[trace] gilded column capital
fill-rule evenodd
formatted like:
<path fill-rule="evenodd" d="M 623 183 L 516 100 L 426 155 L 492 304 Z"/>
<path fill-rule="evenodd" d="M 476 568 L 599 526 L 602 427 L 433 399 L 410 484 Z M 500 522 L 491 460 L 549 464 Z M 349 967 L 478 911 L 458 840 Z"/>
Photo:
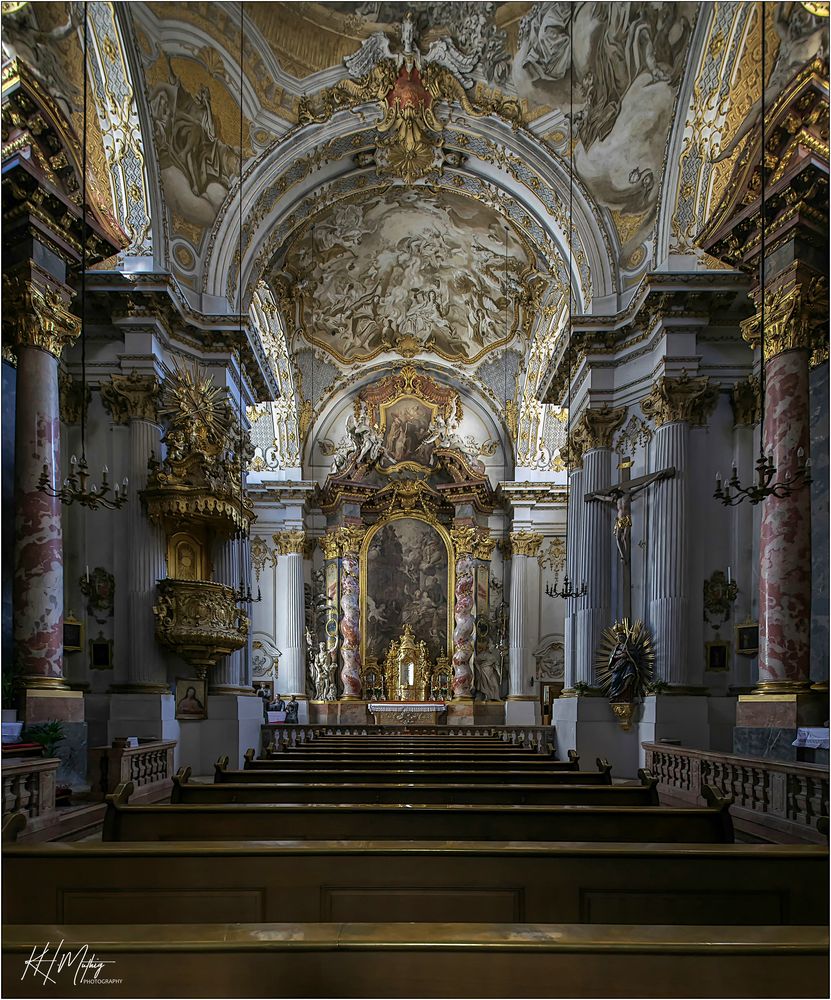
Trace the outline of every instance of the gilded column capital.
<path fill-rule="evenodd" d="M 486 529 L 482 529 L 479 533 L 477 538 L 474 543 L 473 554 L 476 559 L 488 562 L 491 560 L 493 550 L 497 541 L 490 537 Z"/>
<path fill-rule="evenodd" d="M 731 390 L 731 403 L 733 411 L 735 426 L 751 426 L 757 424 L 761 417 L 761 397 L 759 381 L 752 373 L 745 379 L 734 384 Z"/>
<path fill-rule="evenodd" d="M 4 276 L 3 283 L 5 296 L 3 312 L 3 340 L 15 353 L 22 347 L 32 347 L 43 350 L 59 359 L 64 348 L 74 343 L 80 332 L 80 320 L 68 310 L 73 292 L 65 287 L 60 289 L 36 282 L 31 276 L 18 274 Z"/>
<path fill-rule="evenodd" d="M 127 374 L 113 374 L 110 382 L 102 382 L 100 391 L 103 403 L 116 424 L 127 424 L 132 419 L 140 419 L 153 422 L 157 421 L 157 407 L 161 390 L 161 385 L 152 374 L 131 371 Z"/>
<path fill-rule="evenodd" d="M 687 422 L 696 426 L 705 425 L 716 404 L 718 397 L 718 386 L 710 383 L 708 376 L 691 378 L 684 372 L 679 378 L 662 377 L 654 383 L 650 395 L 641 402 L 641 409 L 646 416 L 654 420 L 657 427 L 673 422 Z"/>
<path fill-rule="evenodd" d="M 579 450 L 581 459 L 586 452 L 597 449 L 611 449 L 613 436 L 623 423 L 627 412 L 626 407 L 611 408 L 607 403 L 596 409 L 587 408 L 583 411 L 575 423 L 568 442 L 575 450 Z"/>
<path fill-rule="evenodd" d="M 450 534 L 454 549 L 457 558 L 466 554 L 473 554 L 479 540 L 479 533 L 475 525 L 463 524 L 451 526 Z"/>
<path fill-rule="evenodd" d="M 514 531 L 510 533 L 511 548 L 513 555 L 520 555 L 536 557 L 542 544 L 543 540 L 542 534 L 524 530 Z"/>
<path fill-rule="evenodd" d="M 340 554 L 339 549 L 339 539 L 337 535 L 333 530 L 323 535 L 320 539 L 320 545 L 324 555 L 324 560 L 329 560 L 337 558 Z"/>
<path fill-rule="evenodd" d="M 278 555 L 299 554 L 303 554 L 306 542 L 305 530 L 300 529 L 298 530 L 290 530 L 278 532 L 273 535 L 273 539 Z"/>
<path fill-rule="evenodd" d="M 84 401 L 88 407 L 91 396 L 91 391 L 88 386 L 83 386 L 79 380 L 75 380 L 67 371 L 61 369 L 58 374 L 59 386 L 59 405 L 61 421 L 66 424 L 74 424 L 80 421 L 81 411 Z"/>
<path fill-rule="evenodd" d="M 817 365 L 828 358 L 828 281 L 824 275 L 814 275 L 809 278 L 800 277 L 793 267 L 776 289 L 765 293 L 765 311 L 764 352 L 766 361 L 788 350 L 806 350 L 812 353 L 811 363 Z M 757 312 L 741 323 L 742 337 L 754 349 L 761 344 L 761 323 L 760 296 L 757 292 Z"/>

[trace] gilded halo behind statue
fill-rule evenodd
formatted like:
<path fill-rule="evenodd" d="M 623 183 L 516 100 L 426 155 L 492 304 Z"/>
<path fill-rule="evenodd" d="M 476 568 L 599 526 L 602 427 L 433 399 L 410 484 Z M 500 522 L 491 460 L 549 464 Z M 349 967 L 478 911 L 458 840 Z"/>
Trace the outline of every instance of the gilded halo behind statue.
<path fill-rule="evenodd" d="M 626 617 L 602 632 L 595 663 L 598 684 L 612 705 L 613 711 L 624 730 L 630 729 L 635 703 L 642 699 L 653 679 L 655 653 L 652 638 L 644 622 L 638 618 L 632 625 Z"/>

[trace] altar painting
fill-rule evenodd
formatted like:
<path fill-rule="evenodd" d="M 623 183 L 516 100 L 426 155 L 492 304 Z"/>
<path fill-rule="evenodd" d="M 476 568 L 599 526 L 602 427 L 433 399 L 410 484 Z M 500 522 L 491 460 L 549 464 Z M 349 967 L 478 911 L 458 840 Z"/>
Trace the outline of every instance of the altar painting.
<path fill-rule="evenodd" d="M 434 444 L 429 440 L 431 436 L 430 427 L 438 408 L 435 404 L 430 404 L 413 396 L 401 396 L 389 404 L 381 406 L 381 428 L 386 455 L 382 458 L 384 465 L 393 468 L 405 462 L 414 463 L 421 467 L 428 468 L 431 463 Z"/>
<path fill-rule="evenodd" d="M 449 645 L 449 575 L 448 550 L 444 538 L 434 526 L 420 519 L 402 516 L 384 524 L 368 537 L 363 561 L 362 614 L 363 658 L 383 660 L 391 643 L 401 635 L 404 625 L 410 624 L 416 639 L 425 641 L 431 660 L 446 653 Z"/>

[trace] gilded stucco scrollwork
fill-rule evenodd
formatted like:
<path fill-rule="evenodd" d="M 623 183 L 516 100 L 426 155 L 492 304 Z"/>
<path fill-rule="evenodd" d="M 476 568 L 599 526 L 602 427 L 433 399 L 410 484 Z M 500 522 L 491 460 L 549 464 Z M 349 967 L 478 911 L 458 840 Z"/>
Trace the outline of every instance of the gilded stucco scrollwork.
<path fill-rule="evenodd" d="M 747 378 L 736 383 L 731 390 L 731 401 L 735 426 L 753 426 L 759 422 L 761 414 L 761 395 L 759 381 L 752 373 Z"/>
<path fill-rule="evenodd" d="M 823 274 L 804 277 L 793 267 L 784 277 L 783 283 L 775 290 L 766 292 L 764 345 L 766 361 L 785 351 L 801 349 L 810 351 L 816 357 L 811 359 L 816 363 L 821 360 L 823 350 L 827 357 L 828 334 L 828 280 Z M 742 323 L 742 337 L 755 349 L 761 342 L 760 321 L 760 312 L 759 311 Z"/>
<path fill-rule="evenodd" d="M 132 419 L 139 419 L 152 422 L 158 421 L 157 409 L 161 391 L 161 386 L 154 376 L 137 371 L 132 371 L 125 375 L 113 374 L 109 382 L 101 382 L 101 393 L 102 401 L 116 424 L 127 424 Z"/>

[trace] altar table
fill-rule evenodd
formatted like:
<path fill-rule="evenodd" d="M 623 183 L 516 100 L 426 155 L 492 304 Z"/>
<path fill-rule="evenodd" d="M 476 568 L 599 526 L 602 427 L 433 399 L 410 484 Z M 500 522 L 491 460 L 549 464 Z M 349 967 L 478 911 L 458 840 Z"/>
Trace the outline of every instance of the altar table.
<path fill-rule="evenodd" d="M 373 716 L 377 725 L 419 724 L 434 725 L 438 724 L 440 715 L 448 710 L 445 702 L 381 702 L 368 704 L 368 710 Z"/>

